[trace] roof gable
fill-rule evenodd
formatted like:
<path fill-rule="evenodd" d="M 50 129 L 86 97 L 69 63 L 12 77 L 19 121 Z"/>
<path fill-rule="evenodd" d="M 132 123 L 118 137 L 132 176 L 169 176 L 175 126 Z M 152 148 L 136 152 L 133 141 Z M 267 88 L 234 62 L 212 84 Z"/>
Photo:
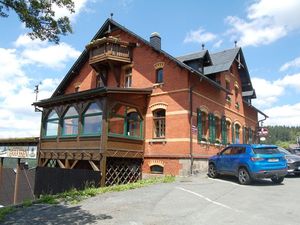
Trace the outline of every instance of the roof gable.
<path fill-rule="evenodd" d="M 227 92 L 228 91 L 217 83 L 211 80 L 202 73 L 177 59 L 166 52 L 162 50 L 154 48 L 150 43 L 141 37 L 126 28 L 115 21 L 111 19 L 107 19 L 92 39 L 91 41 L 98 39 L 105 36 L 115 29 L 120 29 L 125 32 L 128 33 L 146 45 L 150 47 L 155 51 L 162 54 L 169 59 L 174 62 L 179 66 L 185 69 L 207 81 L 217 88 Z M 85 49 L 70 69 L 64 78 L 54 92 L 52 96 L 53 97 L 57 96 L 62 94 L 62 91 L 73 77 L 76 73 L 88 59 L 89 55 L 87 50 Z M 208 51 L 204 54 L 205 57 L 208 53 L 208 58 L 209 56 Z"/>

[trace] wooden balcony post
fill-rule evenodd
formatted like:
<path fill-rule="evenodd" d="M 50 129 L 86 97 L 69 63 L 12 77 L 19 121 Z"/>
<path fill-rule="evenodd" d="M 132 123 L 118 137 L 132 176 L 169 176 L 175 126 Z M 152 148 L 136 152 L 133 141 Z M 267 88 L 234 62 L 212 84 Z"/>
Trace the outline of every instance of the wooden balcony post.
<path fill-rule="evenodd" d="M 101 136 L 100 153 L 101 154 L 100 161 L 100 167 L 101 175 L 100 186 L 103 187 L 105 186 L 106 174 L 106 162 L 107 158 L 106 155 L 107 148 L 108 133 L 108 114 L 107 107 L 108 109 L 107 97 L 105 98 L 103 98 L 103 105 L 102 124 L 102 132 Z"/>

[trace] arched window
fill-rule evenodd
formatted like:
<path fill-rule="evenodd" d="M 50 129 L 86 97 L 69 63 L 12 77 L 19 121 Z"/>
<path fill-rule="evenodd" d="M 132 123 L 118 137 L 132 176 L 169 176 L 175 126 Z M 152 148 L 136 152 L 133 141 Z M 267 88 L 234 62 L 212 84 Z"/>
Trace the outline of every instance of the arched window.
<path fill-rule="evenodd" d="M 208 124 L 208 114 L 206 112 L 202 112 L 201 116 L 202 124 L 202 139 L 203 141 L 207 141 Z"/>
<path fill-rule="evenodd" d="M 229 144 L 231 142 L 230 139 L 231 141 L 231 137 L 233 134 L 231 132 L 231 122 L 228 120 L 226 120 L 226 125 L 227 139 L 227 143 L 225 144 Z"/>
<path fill-rule="evenodd" d="M 77 135 L 78 133 L 78 114 L 75 108 L 73 107 L 74 106 L 70 107 L 64 116 L 63 121 L 63 127 L 62 134 L 63 136 L 67 136 L 72 135 L 70 136 Z"/>
<path fill-rule="evenodd" d="M 84 135 L 88 135 L 101 134 L 102 122 L 102 111 L 99 106 L 95 103 L 91 103 L 88 108 L 83 115 L 83 133 Z"/>
<path fill-rule="evenodd" d="M 160 165 L 152 165 L 151 167 L 150 165 L 150 170 L 152 174 L 163 174 L 164 167 L 163 167 Z"/>
<path fill-rule="evenodd" d="M 221 143 L 221 121 L 220 117 L 216 116 L 215 117 L 215 140 L 217 144 L 218 142 Z"/>
<path fill-rule="evenodd" d="M 156 83 L 163 83 L 163 68 L 160 68 L 156 70 Z"/>
<path fill-rule="evenodd" d="M 236 123 L 234 127 L 235 129 L 235 143 L 240 143 L 240 128 L 241 128 L 239 124 Z"/>
<path fill-rule="evenodd" d="M 141 122 L 139 114 L 136 112 L 131 112 L 127 114 L 126 121 L 126 135 L 128 136 L 132 136 L 139 137 L 141 133 Z"/>
<path fill-rule="evenodd" d="M 154 138 L 165 138 L 165 109 L 158 109 L 153 112 L 154 131 Z"/>
<path fill-rule="evenodd" d="M 59 118 L 57 114 L 53 109 L 49 114 L 46 120 L 45 132 L 45 136 L 47 137 L 52 136 L 57 136 L 58 132 Z"/>
<path fill-rule="evenodd" d="M 143 121 L 136 109 L 131 107 L 119 104 L 116 104 L 111 110 L 110 114 L 109 115 L 108 126 L 108 130 L 110 135 L 128 137 L 142 138 L 142 129 Z"/>

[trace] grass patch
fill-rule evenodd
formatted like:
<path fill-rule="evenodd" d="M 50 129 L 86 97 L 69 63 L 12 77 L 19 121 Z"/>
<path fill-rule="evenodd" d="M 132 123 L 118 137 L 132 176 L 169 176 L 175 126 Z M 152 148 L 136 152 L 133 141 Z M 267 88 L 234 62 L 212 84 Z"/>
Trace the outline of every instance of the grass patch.
<path fill-rule="evenodd" d="M 159 183 L 170 183 L 175 181 L 175 177 L 173 176 L 166 176 L 162 177 L 156 177 L 148 179 L 140 180 L 134 183 L 131 183 L 106 187 L 97 188 L 93 187 L 89 187 L 83 190 L 79 190 L 73 189 L 59 194 L 42 196 L 39 202 L 47 203 L 50 204 L 54 204 L 60 202 L 65 202 L 73 204 L 75 204 L 85 199 L 96 196 L 96 195 L 105 193 L 110 192 L 117 192 L 129 190 L 143 187 Z"/>
<path fill-rule="evenodd" d="M 11 207 L 6 207 L 0 208 L 0 221 L 3 221 L 6 215 L 7 215 L 15 211 L 16 209 L 14 207 L 10 206 Z"/>

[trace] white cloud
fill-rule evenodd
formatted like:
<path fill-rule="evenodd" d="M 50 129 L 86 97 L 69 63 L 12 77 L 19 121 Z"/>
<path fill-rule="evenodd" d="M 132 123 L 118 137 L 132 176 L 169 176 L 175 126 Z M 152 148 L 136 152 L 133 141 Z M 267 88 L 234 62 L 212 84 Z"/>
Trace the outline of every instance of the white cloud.
<path fill-rule="evenodd" d="M 220 40 L 216 42 L 213 46 L 213 48 L 217 49 L 215 48 L 221 48 L 219 47 L 223 44 L 223 40 Z"/>
<path fill-rule="evenodd" d="M 63 42 L 58 45 L 50 45 L 45 47 L 41 47 L 30 49 L 32 48 L 27 48 L 22 52 L 22 56 L 26 59 L 28 63 L 32 64 L 33 63 L 37 63 L 40 65 L 52 68 L 62 68 L 68 60 L 77 58 L 80 54 L 80 52 L 74 49 L 74 48 Z"/>
<path fill-rule="evenodd" d="M 33 81 L 25 71 L 25 69 L 28 65 L 28 63 L 34 63 L 30 57 L 26 58 L 24 52 L 30 48 L 34 51 L 42 51 L 44 44 L 39 42 L 29 40 L 21 35 L 15 43 L 15 46 L 21 47 L 17 49 L 8 49 L 0 48 L 0 96 L 0 138 L 35 136 L 39 136 L 40 124 L 40 120 L 41 116 L 40 113 L 35 113 L 32 104 L 35 100 L 35 95 L 33 89 L 31 86 Z M 59 79 L 53 79 L 50 78 L 42 80 L 40 87 L 39 99 L 49 98 L 59 83 Z M 61 65 L 71 57 L 61 58 L 58 57 Z M 50 53 L 44 55 L 44 57 L 50 59 L 49 63 L 53 63 L 53 60 L 49 57 Z M 56 54 L 63 54 L 58 50 L 59 46 L 56 45 Z M 52 46 L 47 46 L 43 49 L 47 49 Z M 65 51 L 71 51 L 67 47 Z"/>
<path fill-rule="evenodd" d="M 300 103 L 297 103 L 293 105 L 286 105 L 274 107 L 264 110 L 264 111 L 269 117 L 266 121 L 266 125 L 277 125 L 296 126 L 300 126 Z"/>
<path fill-rule="evenodd" d="M 283 72 L 281 71 L 285 71 L 291 68 L 299 68 L 300 66 L 300 57 L 299 57 L 297 58 L 296 58 L 293 60 L 286 63 L 280 67 L 280 71 Z"/>
<path fill-rule="evenodd" d="M 253 103 L 259 108 L 263 107 L 264 108 L 270 106 L 278 101 L 278 98 L 283 95 L 284 91 L 284 87 L 277 83 L 265 80 L 265 79 L 253 77 L 252 80 L 253 86 L 256 92 L 257 97 L 258 98 L 253 100 Z"/>
<path fill-rule="evenodd" d="M 71 21 L 74 21 L 77 15 L 79 14 L 86 9 L 86 6 L 89 0 L 73 0 L 75 6 L 74 7 L 75 13 L 70 13 L 68 9 L 64 8 L 61 8 L 55 5 L 54 4 L 53 9 L 55 12 L 55 17 L 58 18 L 65 16 L 69 17 Z"/>
<path fill-rule="evenodd" d="M 300 20 L 297 20 L 300 9 L 300 1 L 296 0 L 277 1 L 269 0 L 259 0 L 254 3 L 248 7 L 247 12 L 247 19 L 242 19 L 238 17 L 232 16 L 228 16 L 225 20 L 232 28 L 227 31 L 227 34 L 231 35 L 231 39 L 239 39 L 239 45 L 244 46 L 250 45 L 255 46 L 264 45 L 269 44 L 285 36 L 290 32 L 296 30 L 300 28 Z"/>
<path fill-rule="evenodd" d="M 187 33 L 187 34 L 184 40 L 184 43 L 188 43 L 193 42 L 200 43 L 200 44 L 209 42 L 213 41 L 218 37 L 214 34 L 209 32 L 207 32 L 202 28 L 201 27 L 197 30 L 193 30 Z"/>

